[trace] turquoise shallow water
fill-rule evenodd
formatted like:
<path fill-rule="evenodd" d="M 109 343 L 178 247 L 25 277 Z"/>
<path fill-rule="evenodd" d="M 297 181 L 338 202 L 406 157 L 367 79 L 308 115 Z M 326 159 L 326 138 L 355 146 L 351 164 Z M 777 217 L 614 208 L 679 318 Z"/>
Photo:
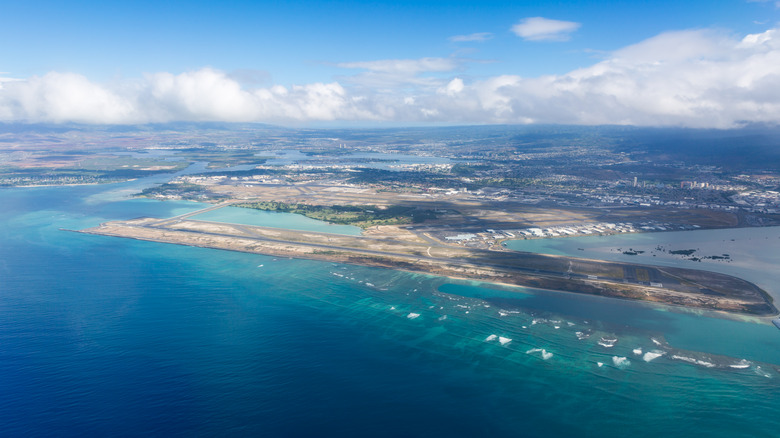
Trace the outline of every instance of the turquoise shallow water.
<path fill-rule="evenodd" d="M 348 235 L 360 235 L 362 231 L 358 226 L 332 224 L 312 219 L 298 214 L 271 212 L 239 207 L 226 207 L 193 216 L 194 219 L 212 221 L 280 228 Z"/>
<path fill-rule="evenodd" d="M 88 227 L 105 220 L 150 216 L 167 217 L 204 207 L 197 203 L 127 200 L 110 194 L 128 187 L 107 186 L 0 190 L 0 421 L 5 436 L 163 435 L 168 436 L 603 436 L 777 436 L 780 374 L 780 331 L 770 325 L 721 319 L 636 303 L 569 294 L 504 288 L 379 269 L 263 256 L 80 234 L 59 230 Z M 611 349 L 598 344 L 602 337 L 619 339 Z M 644 354 L 656 350 L 665 354 L 647 362 Z"/>

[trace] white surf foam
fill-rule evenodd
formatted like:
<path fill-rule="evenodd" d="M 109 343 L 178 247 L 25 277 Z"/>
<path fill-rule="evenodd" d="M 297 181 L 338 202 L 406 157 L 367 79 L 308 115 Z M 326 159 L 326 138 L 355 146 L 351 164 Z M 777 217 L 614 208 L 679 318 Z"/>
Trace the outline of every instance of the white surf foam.
<path fill-rule="evenodd" d="M 640 356 L 644 353 L 643 352 L 642 348 L 636 348 L 634 349 L 633 350 L 633 354 Z"/>
<path fill-rule="evenodd" d="M 750 367 L 752 363 L 744 359 L 742 359 L 742 360 L 735 364 L 733 364 L 729 365 L 730 368 L 739 369 L 745 369 Z"/>
<path fill-rule="evenodd" d="M 604 363 L 602 362 L 597 362 L 597 366 L 600 368 L 601 367 L 603 367 Z"/>
<path fill-rule="evenodd" d="M 643 360 L 646 362 L 650 362 L 653 360 L 666 354 L 665 352 L 655 350 L 650 352 L 646 352 L 643 356 Z"/>
<path fill-rule="evenodd" d="M 491 334 L 484 340 L 487 342 L 493 341 L 493 340 L 497 339 L 497 335 L 493 334 Z"/>
<path fill-rule="evenodd" d="M 630 361 L 625 357 L 613 356 L 612 359 L 615 366 L 620 367 L 624 367 L 630 365 Z"/>
<path fill-rule="evenodd" d="M 602 337 L 597 343 L 602 346 L 606 348 L 610 348 L 614 347 L 618 340 L 617 338 L 612 338 Z"/>
<path fill-rule="evenodd" d="M 767 372 L 763 370 L 760 366 L 756 366 L 755 369 L 756 374 L 767 378 L 771 378 L 773 376 Z"/>
<path fill-rule="evenodd" d="M 710 362 L 705 361 L 689 357 L 677 355 L 671 355 L 672 359 L 678 360 L 697 365 L 703 366 L 708 368 L 712 368 L 716 366 L 716 365 Z"/>
<path fill-rule="evenodd" d="M 529 354 L 540 353 L 540 355 L 543 360 L 547 360 L 551 358 L 555 354 L 546 351 L 546 349 L 534 348 L 533 348 L 526 351 L 526 354 Z"/>
<path fill-rule="evenodd" d="M 588 339 L 591 335 L 592 334 L 588 331 L 585 332 L 581 331 L 576 331 L 578 332 L 574 332 L 579 341 L 580 340 Z"/>
<path fill-rule="evenodd" d="M 500 335 L 498 339 L 501 344 L 501 345 L 505 345 L 511 342 L 513 340 L 510 338 L 504 337 L 500 337 Z"/>
<path fill-rule="evenodd" d="M 417 313 L 409 313 L 407 316 L 408 319 L 415 319 L 419 317 L 421 315 Z"/>

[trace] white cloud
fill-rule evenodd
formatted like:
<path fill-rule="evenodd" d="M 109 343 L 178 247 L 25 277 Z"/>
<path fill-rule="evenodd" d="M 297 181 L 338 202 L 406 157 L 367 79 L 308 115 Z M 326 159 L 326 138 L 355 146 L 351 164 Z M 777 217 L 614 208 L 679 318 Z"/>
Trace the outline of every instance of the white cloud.
<path fill-rule="evenodd" d="M 457 60 L 450 58 L 423 58 L 421 59 L 397 59 L 370 61 L 340 63 L 336 66 L 348 69 L 361 69 L 378 72 L 409 75 L 424 72 L 435 72 L 450 71 L 457 67 L 458 64 Z"/>
<path fill-rule="evenodd" d="M 133 109 L 132 103 L 107 86 L 93 83 L 81 75 L 53 72 L 41 77 L 33 77 L 25 81 L 5 81 L 0 92 L 0 119 L 19 119 L 61 121 L 74 121 L 92 123 L 121 123 L 131 116 Z"/>
<path fill-rule="evenodd" d="M 441 94 L 445 94 L 449 96 L 454 96 L 463 91 L 464 87 L 464 82 L 459 78 L 454 78 L 444 87 L 440 88 L 437 92 Z"/>
<path fill-rule="evenodd" d="M 334 120 L 375 119 L 376 115 L 363 111 L 339 83 L 314 83 L 287 88 L 279 86 L 246 90 L 224 72 L 205 68 L 200 70 L 180 74 L 160 73 L 148 75 L 142 80 L 108 84 L 97 84 L 80 75 L 69 73 L 50 73 L 42 77 L 33 77 L 25 81 L 7 82 L 0 92 L 0 120 L 11 120 L 61 122 L 71 121 L 89 123 L 138 123 L 180 121 L 218 121 L 241 122 L 257 121 L 284 122 L 311 120 Z"/>
<path fill-rule="evenodd" d="M 369 61 L 338 63 L 337 66 L 346 69 L 365 70 L 357 75 L 342 77 L 344 81 L 361 88 L 377 91 L 395 92 L 399 87 L 421 87 L 434 88 L 439 85 L 439 81 L 427 74 L 433 74 L 452 71 L 460 67 L 463 61 L 457 58 L 423 58 L 419 59 L 393 59 Z"/>
<path fill-rule="evenodd" d="M 432 58 L 344 63 L 341 67 L 364 70 L 344 81 L 283 86 L 249 87 L 227 73 L 207 68 L 178 74 L 154 73 L 139 79 L 97 83 L 81 75 L 55 72 L 18 81 L 0 77 L 0 120 L 103 123 L 134 123 L 180 121 L 250 121 L 291 124 L 319 121 L 341 121 L 483 123 L 622 124 L 729 128 L 745 122 L 779 123 L 780 116 L 780 31 L 772 29 L 765 32 L 738 37 L 710 30 L 667 32 L 605 55 L 602 61 L 566 74 L 526 78 L 509 74 L 474 80 L 462 75 L 452 75 L 465 61 L 447 58 Z"/>
<path fill-rule="evenodd" d="M 780 123 L 780 43 L 775 30 L 738 39 L 714 31 L 698 30 L 665 33 L 614 52 L 603 61 L 562 75 L 525 78 L 513 75 L 505 75 L 465 84 L 455 93 L 447 93 L 445 87 L 435 95 L 417 99 L 418 106 L 425 109 L 438 108 L 435 119 L 452 122 L 611 124 L 651 125 L 730 128 L 745 122 Z"/>
<path fill-rule="evenodd" d="M 539 17 L 530 17 L 522 20 L 511 28 L 512 32 L 526 40 L 535 41 L 564 41 L 569 39 L 571 33 L 578 29 L 581 25 L 580 23 L 556 20 Z"/>
<path fill-rule="evenodd" d="M 488 32 L 482 32 L 480 33 L 474 33 L 466 35 L 460 35 L 454 36 L 447 38 L 452 42 L 483 42 L 493 38 L 493 34 Z"/>

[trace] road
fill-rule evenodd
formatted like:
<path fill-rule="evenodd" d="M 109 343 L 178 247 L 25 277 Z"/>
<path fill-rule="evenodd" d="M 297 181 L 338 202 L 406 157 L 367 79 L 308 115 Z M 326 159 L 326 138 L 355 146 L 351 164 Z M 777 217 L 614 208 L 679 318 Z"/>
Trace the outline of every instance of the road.
<path fill-rule="evenodd" d="M 237 203 L 242 201 L 233 200 L 229 200 L 215 204 L 203 209 L 192 212 L 187 213 L 169 218 L 161 220 L 150 225 L 150 226 L 161 227 L 175 223 L 189 218 L 193 216 L 223 208 L 230 205 Z"/>

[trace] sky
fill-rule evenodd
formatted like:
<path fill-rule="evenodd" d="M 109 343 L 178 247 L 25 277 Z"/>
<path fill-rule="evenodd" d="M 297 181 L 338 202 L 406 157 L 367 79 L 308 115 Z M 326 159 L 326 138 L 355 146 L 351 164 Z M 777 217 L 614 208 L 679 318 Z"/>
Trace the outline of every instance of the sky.
<path fill-rule="evenodd" d="M 534 123 L 732 128 L 754 123 L 779 124 L 780 115 L 780 0 L 533 1 L 304 1 L 59 1 L 6 1 L 0 14 L 0 122 L 126 124 L 178 121 L 262 122 L 290 126 L 525 124 Z"/>

